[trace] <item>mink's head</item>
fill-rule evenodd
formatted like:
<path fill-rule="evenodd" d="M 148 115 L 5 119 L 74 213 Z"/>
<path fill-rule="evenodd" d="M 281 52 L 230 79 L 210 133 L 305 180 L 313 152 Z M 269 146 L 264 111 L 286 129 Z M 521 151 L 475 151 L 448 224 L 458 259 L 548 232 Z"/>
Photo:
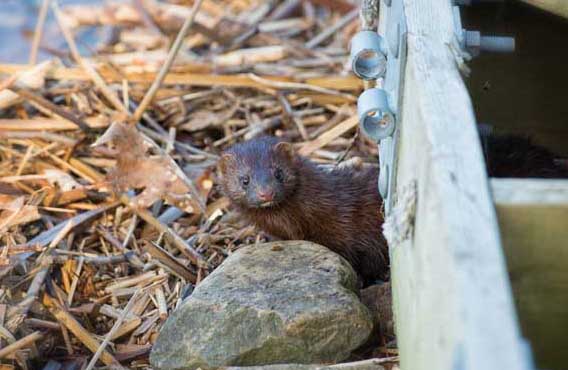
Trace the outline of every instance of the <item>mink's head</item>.
<path fill-rule="evenodd" d="M 245 208 L 264 208 L 277 207 L 290 196 L 294 193 L 298 182 L 297 168 L 298 158 L 290 144 L 273 137 L 264 137 L 235 145 L 223 153 L 218 164 L 223 192 L 230 198 L 233 203 Z"/>

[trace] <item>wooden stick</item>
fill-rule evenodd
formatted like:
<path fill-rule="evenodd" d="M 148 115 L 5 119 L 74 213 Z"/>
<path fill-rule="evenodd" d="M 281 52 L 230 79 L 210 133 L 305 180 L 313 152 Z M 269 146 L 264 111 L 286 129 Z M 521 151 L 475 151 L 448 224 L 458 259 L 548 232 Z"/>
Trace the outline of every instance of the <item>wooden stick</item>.
<path fill-rule="evenodd" d="M 102 213 L 112 208 L 116 207 L 120 203 L 116 202 L 116 203 L 104 205 L 97 209 L 80 214 L 72 218 L 67 220 L 60 223 L 56 226 L 51 229 L 47 230 L 43 232 L 26 243 L 25 246 L 30 246 L 39 245 L 40 247 L 44 247 L 48 245 L 58 234 L 62 229 L 66 228 L 68 224 L 72 223 L 77 226 L 94 218 L 98 216 Z M 29 252 L 29 255 L 33 254 L 33 252 Z"/>
<path fill-rule="evenodd" d="M 258 76 L 252 73 L 249 73 L 248 76 L 253 80 L 261 84 L 271 87 L 279 89 L 300 90 L 308 90 L 331 95 L 340 96 L 345 98 L 353 102 L 356 102 L 356 97 L 350 94 L 343 93 L 339 91 L 321 87 L 311 85 L 302 83 L 290 82 L 283 82 L 273 81 Z"/>
<path fill-rule="evenodd" d="M 167 304 L 166 300 L 162 286 L 157 286 L 155 289 L 155 293 L 158 311 L 159 312 L 159 316 L 161 320 L 165 320 L 166 319 L 168 315 Z"/>
<path fill-rule="evenodd" d="M 297 117 L 292 110 L 292 108 L 287 98 L 283 94 L 279 93 L 278 95 L 278 99 L 283 109 L 283 112 L 297 127 L 303 140 L 309 140 L 309 137 L 305 127 L 301 119 Z"/>
<path fill-rule="evenodd" d="M 364 367 L 366 365 L 371 365 L 389 363 L 396 362 L 400 361 L 398 356 L 390 356 L 392 357 L 379 358 L 375 358 L 364 360 L 352 362 L 336 364 L 334 365 L 330 365 L 329 368 L 338 369 L 348 369 L 360 367 Z"/>
<path fill-rule="evenodd" d="M 237 74 L 235 75 L 223 74 L 190 73 L 170 72 L 166 76 L 163 82 L 164 85 L 197 86 L 210 87 L 220 86 L 225 87 L 240 87 L 261 88 L 266 87 L 266 83 L 259 83 L 245 74 Z M 288 77 L 263 76 L 263 80 L 279 82 L 295 82 L 303 81 L 307 86 L 327 88 L 332 87 L 338 90 L 353 91 L 360 91 L 364 84 L 354 76 L 350 75 L 348 76 L 331 76 L 303 79 L 296 79 Z M 150 72 L 125 72 L 123 75 L 107 69 L 101 69 L 101 75 L 107 82 L 120 83 L 125 78 L 131 83 L 143 83 L 150 84 L 156 77 L 156 73 Z M 88 74 L 83 70 L 79 68 L 68 68 L 55 66 L 47 71 L 46 78 L 57 80 L 72 80 L 87 81 L 91 80 Z M 30 68 L 27 66 L 16 64 L 0 64 L 0 73 L 19 73 Z M 350 96 L 348 101 L 353 101 L 354 96 Z"/>
<path fill-rule="evenodd" d="M 57 0 L 53 0 L 51 5 L 57 21 L 64 36 L 74 59 L 85 71 L 90 77 L 94 83 L 105 97 L 114 107 L 116 109 L 126 114 L 130 114 L 127 109 L 120 101 L 114 92 L 112 92 L 103 79 L 88 61 L 83 58 L 80 54 L 70 30 L 66 26 L 61 13 Z"/>
<path fill-rule="evenodd" d="M 79 256 L 79 261 L 76 268 L 68 295 L 68 300 L 67 302 L 68 306 L 72 306 L 74 294 L 76 290 L 81 272 L 84 262 L 85 258 L 81 256 L 80 258 Z"/>
<path fill-rule="evenodd" d="M 359 9 L 355 8 L 348 13 L 344 16 L 337 22 L 331 27 L 327 28 L 322 32 L 307 42 L 306 41 L 305 47 L 311 49 L 317 46 L 334 34 L 339 30 L 347 25 L 351 22 L 356 19 L 359 13 Z"/>
<path fill-rule="evenodd" d="M 43 33 L 43 30 L 49 6 L 50 0 L 43 0 L 39 13 L 37 22 L 32 43 L 29 62 L 31 65 L 35 65 L 37 61 L 37 58 L 39 47 Z"/>
<path fill-rule="evenodd" d="M 22 309 L 21 313 L 25 315 L 30 309 L 32 304 L 37 298 L 49 271 L 49 266 L 46 266 L 38 271 L 34 277 L 28 289 L 26 296 L 26 300 L 30 300 Z"/>
<path fill-rule="evenodd" d="M 143 274 L 134 277 L 119 281 L 109 285 L 105 288 L 105 292 L 110 293 L 114 290 L 133 286 L 138 284 L 152 279 L 158 276 L 155 271 L 150 271 Z"/>
<path fill-rule="evenodd" d="M 19 76 L 15 74 L 12 75 L 0 83 L 0 92 L 13 86 L 16 81 L 17 81 Z"/>
<path fill-rule="evenodd" d="M 43 337 L 43 333 L 36 331 L 5 347 L 0 350 L 0 360 L 19 350 L 30 345 Z"/>
<path fill-rule="evenodd" d="M 194 21 L 196 15 L 203 1 L 204 0 L 196 0 L 189 16 L 184 23 L 173 44 L 166 61 L 163 65 L 152 85 L 144 97 L 142 101 L 136 110 L 132 118 L 132 122 L 137 123 L 141 118 L 150 103 L 153 99 L 165 78 L 174 61 L 177 54 L 187 33 L 190 29 Z"/>
<path fill-rule="evenodd" d="M 306 156 L 321 148 L 325 146 L 338 137 L 345 133 L 354 128 L 358 125 L 359 120 L 357 116 L 352 116 L 331 129 L 321 134 L 319 137 L 312 141 L 305 144 L 300 148 L 299 153 L 301 155 Z"/>
<path fill-rule="evenodd" d="M 34 318 L 24 319 L 25 324 L 29 325 L 30 327 L 34 327 L 43 329 L 54 330 L 60 330 L 61 326 L 58 324 L 54 322 L 38 319 Z"/>
<path fill-rule="evenodd" d="M 174 246 L 176 246 L 180 251 L 183 254 L 199 267 L 208 267 L 208 264 L 203 257 L 192 248 L 170 228 L 157 220 L 147 209 L 135 208 L 134 210 L 138 216 L 162 233 L 166 234 Z M 124 196 L 122 199 L 125 205 L 129 205 L 128 199 L 124 199 Z"/>
<path fill-rule="evenodd" d="M 0 133 L 5 136 L 5 131 L 59 131 L 76 130 L 79 125 L 80 124 L 64 117 L 66 119 L 52 118 L 35 117 L 31 119 L 0 119 Z M 81 121 L 91 129 L 104 128 L 109 126 L 109 120 L 92 117 Z"/>
<path fill-rule="evenodd" d="M 178 276 L 189 282 L 195 283 L 197 279 L 197 276 L 176 258 L 164 249 L 159 246 L 153 242 L 147 242 L 145 249 L 152 257 L 159 261 L 168 269 Z"/>
<path fill-rule="evenodd" d="M 78 321 L 53 299 L 46 294 L 44 297 L 44 301 L 49 311 L 59 322 L 61 324 L 74 334 L 86 347 L 94 353 L 98 351 L 100 344 Z M 99 357 L 104 364 L 108 366 L 116 366 L 119 362 L 107 351 L 103 350 Z"/>
<path fill-rule="evenodd" d="M 79 127 L 82 131 L 87 132 L 92 131 L 90 127 L 84 122 L 73 114 L 58 106 L 49 101 L 41 96 L 36 94 L 21 86 L 15 84 L 9 88 L 10 90 L 24 98 L 34 102 L 44 108 L 52 112 L 68 121 L 73 123 Z"/>
<path fill-rule="evenodd" d="M 126 306 L 123 310 L 120 316 L 115 322 L 112 328 L 107 334 L 99 347 L 96 351 L 93 357 L 86 368 L 86 370 L 92 370 L 96 363 L 96 362 L 103 353 L 103 352 L 110 341 L 113 335 L 119 328 L 125 318 L 126 318 L 139 295 L 140 291 L 136 291 L 130 299 Z"/>

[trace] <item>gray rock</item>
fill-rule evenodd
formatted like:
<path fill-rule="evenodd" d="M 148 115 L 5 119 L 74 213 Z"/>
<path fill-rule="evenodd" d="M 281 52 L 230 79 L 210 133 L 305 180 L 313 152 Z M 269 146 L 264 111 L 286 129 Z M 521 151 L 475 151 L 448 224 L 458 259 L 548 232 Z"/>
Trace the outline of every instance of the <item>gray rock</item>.
<path fill-rule="evenodd" d="M 373 285 L 361 290 L 360 294 L 362 303 L 368 308 L 373 318 L 375 327 L 381 336 L 389 337 L 394 337 L 394 323 L 392 307 L 392 294 L 390 282 L 381 284 Z"/>
<path fill-rule="evenodd" d="M 361 361 L 348 363 L 343 363 L 334 365 L 296 364 L 283 364 L 273 365 L 255 366 L 233 367 L 227 367 L 219 368 L 219 370 L 386 370 L 381 364 L 386 363 L 394 363 L 394 361 L 384 361 L 381 359 L 370 359 Z"/>
<path fill-rule="evenodd" d="M 319 245 L 301 241 L 290 241 L 263 244 L 243 248 L 232 255 L 197 287 L 193 293 L 167 320 L 155 344 L 150 357 L 151 363 L 157 370 L 211 368 L 223 366 L 245 366 L 290 363 L 306 364 L 313 363 L 332 363 L 346 359 L 352 351 L 365 342 L 372 330 L 372 319 L 368 310 L 357 298 L 357 280 L 355 272 L 343 258 Z"/>

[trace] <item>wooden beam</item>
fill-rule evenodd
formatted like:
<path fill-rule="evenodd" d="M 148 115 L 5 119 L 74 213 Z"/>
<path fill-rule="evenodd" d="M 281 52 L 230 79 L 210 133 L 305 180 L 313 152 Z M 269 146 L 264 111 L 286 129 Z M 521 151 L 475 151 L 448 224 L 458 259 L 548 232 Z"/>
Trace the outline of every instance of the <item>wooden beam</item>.
<path fill-rule="evenodd" d="M 568 19 L 568 2 L 565 0 L 520 0 L 526 3 L 544 10 L 563 17 Z"/>
<path fill-rule="evenodd" d="M 516 303 L 523 333 L 529 338 L 539 367 L 549 369 L 564 369 L 568 360 L 568 353 L 565 348 L 565 337 L 568 326 L 568 206 L 568 180 L 491 179 L 491 186 L 499 220 L 501 235 Z"/>
<path fill-rule="evenodd" d="M 387 217 L 387 225 L 396 225 L 389 237 L 392 269 L 393 309 L 402 369 L 470 370 L 533 369 L 533 365 L 529 362 L 518 325 L 504 258 L 501 248 L 495 211 L 491 200 L 471 102 L 459 72 L 453 49 L 457 51 L 451 2 L 446 0 L 404 0 L 407 28 L 407 58 L 398 135 L 399 141 L 394 212 Z M 380 23 L 381 31 L 388 23 L 388 8 L 382 5 Z M 409 195 L 414 188 L 415 207 L 409 207 Z M 411 234 L 397 231 L 411 229 Z"/>

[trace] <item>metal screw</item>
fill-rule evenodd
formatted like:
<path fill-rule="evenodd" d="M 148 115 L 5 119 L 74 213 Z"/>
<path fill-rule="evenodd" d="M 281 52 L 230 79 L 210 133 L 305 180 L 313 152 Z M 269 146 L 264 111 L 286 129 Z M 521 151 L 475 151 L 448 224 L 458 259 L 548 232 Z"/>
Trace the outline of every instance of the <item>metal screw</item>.
<path fill-rule="evenodd" d="M 474 55 L 478 55 L 480 51 L 484 51 L 502 53 L 509 53 L 515 51 L 515 39 L 511 37 L 493 36 L 482 36 L 479 31 L 474 31 L 464 30 L 464 46 L 471 51 Z"/>

